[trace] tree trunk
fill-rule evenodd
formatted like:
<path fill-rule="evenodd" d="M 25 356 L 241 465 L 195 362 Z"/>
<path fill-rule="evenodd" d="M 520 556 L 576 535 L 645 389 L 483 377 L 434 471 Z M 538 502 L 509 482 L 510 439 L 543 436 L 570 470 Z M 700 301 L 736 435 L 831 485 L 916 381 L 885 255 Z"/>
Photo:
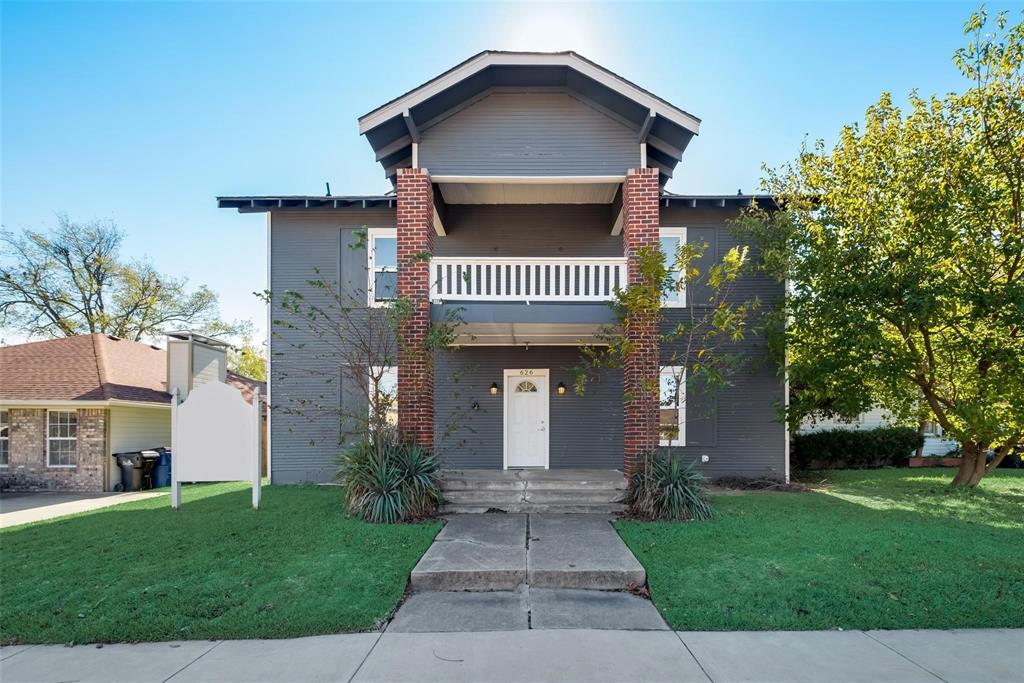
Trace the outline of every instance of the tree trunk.
<path fill-rule="evenodd" d="M 987 446 L 972 442 L 961 444 L 962 458 L 959 470 L 952 483 L 953 486 L 976 487 L 986 473 Z"/>
<path fill-rule="evenodd" d="M 926 422 L 923 420 L 919 420 L 917 433 L 921 440 L 921 444 L 917 447 L 915 453 L 915 457 L 922 457 L 924 448 L 924 441 L 926 430 Z"/>

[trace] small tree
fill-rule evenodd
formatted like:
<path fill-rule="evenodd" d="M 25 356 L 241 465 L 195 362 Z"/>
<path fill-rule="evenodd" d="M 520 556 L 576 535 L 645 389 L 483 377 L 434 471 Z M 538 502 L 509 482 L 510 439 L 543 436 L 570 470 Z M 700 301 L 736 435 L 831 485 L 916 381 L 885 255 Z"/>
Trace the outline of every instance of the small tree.
<path fill-rule="evenodd" d="M 621 369 L 634 344 L 624 332 L 633 321 L 655 319 L 659 326 L 659 340 L 662 350 L 663 366 L 680 368 L 664 400 L 665 406 L 685 403 L 686 386 L 702 385 L 707 392 L 728 383 L 733 375 L 751 356 L 736 349 L 735 345 L 743 340 L 760 306 L 759 298 L 742 299 L 736 295 L 735 285 L 748 264 L 750 250 L 746 247 L 733 247 L 721 258 L 703 271 L 697 266 L 709 246 L 705 243 L 680 243 L 675 253 L 667 258 L 658 247 L 642 247 L 637 256 L 639 275 L 638 282 L 616 291 L 611 305 L 617 322 L 601 328 L 596 335 L 598 343 L 581 347 L 581 361 L 574 369 L 576 394 L 584 394 L 588 381 L 602 368 Z M 663 300 L 687 295 L 691 299 L 685 308 L 664 309 Z M 656 393 L 661 389 L 659 377 L 646 378 L 650 391 Z M 669 429 L 663 435 L 672 441 L 679 435 Z M 699 287 L 706 291 L 706 297 L 701 298 L 692 292 Z M 670 317 L 664 316 L 667 309 L 676 312 Z"/>
<path fill-rule="evenodd" d="M 274 378 L 307 377 L 330 386 L 347 387 L 359 406 L 354 408 L 326 396 L 296 398 L 289 405 L 275 405 L 273 409 L 314 420 L 332 416 L 348 428 L 340 430 L 343 443 L 347 433 L 371 443 L 379 463 L 383 461 L 386 442 L 397 423 L 397 394 L 386 386 L 388 368 L 397 366 L 399 351 L 423 356 L 430 365 L 436 351 L 451 348 L 456 340 L 456 329 L 461 321 L 459 309 L 449 311 L 444 321 L 433 324 L 424 341 L 413 345 L 400 333 L 415 311 L 413 301 L 400 296 L 370 305 L 366 287 L 350 283 L 342 284 L 322 279 L 319 270 L 313 270 L 315 278 L 307 281 L 308 293 L 288 290 L 276 296 L 268 291 L 260 295 L 278 313 L 287 314 L 271 319 L 276 348 L 273 353 Z M 356 231 L 351 249 L 367 249 L 367 232 L 365 228 Z M 429 260 L 430 253 L 413 256 L 413 261 Z M 282 330 L 292 331 L 286 338 L 280 334 Z"/>
<path fill-rule="evenodd" d="M 790 376 L 796 388 L 788 415 L 792 421 L 823 405 L 848 418 L 876 404 L 904 421 L 933 420 L 961 444 L 963 459 L 953 484 L 974 487 L 1024 436 L 1024 202 L 1024 21 L 1010 27 L 1003 12 L 991 23 L 983 10 L 973 15 L 964 27 L 971 40 L 953 59 L 970 84 L 963 93 L 925 99 L 912 94 L 907 115 L 885 94 L 867 112 L 864 126 L 848 125 L 830 152 L 821 141 L 803 151 L 796 161 L 768 174 L 765 188 L 776 195 L 784 210 L 773 214 L 752 210 L 742 221 L 743 227 L 759 238 L 775 275 L 791 282 L 786 310 Z"/>
<path fill-rule="evenodd" d="M 266 365 L 266 342 L 258 343 L 254 341 L 251 331 L 251 322 L 245 324 L 246 331 L 243 335 L 241 344 L 228 352 L 228 369 L 235 373 L 248 378 L 260 381 L 266 381 L 267 374 Z"/>
<path fill-rule="evenodd" d="M 646 378 L 645 391 L 661 395 L 661 409 L 684 407 L 688 388 L 703 385 L 703 391 L 710 392 L 729 383 L 734 373 L 752 356 L 737 349 L 736 344 L 743 341 L 760 303 L 758 299 L 743 300 L 734 288 L 747 263 L 750 250 L 736 246 L 703 271 L 697 266 L 709 245 L 680 242 L 675 252 L 667 257 L 658 247 L 642 248 L 637 255 L 639 281 L 616 291 L 612 305 L 617 323 L 602 328 L 597 335 L 599 343 L 581 347 L 581 362 L 575 367 L 575 393 L 584 394 L 588 382 L 600 369 L 621 369 L 634 348 L 627 329 L 636 322 L 654 320 L 658 325 L 664 365 L 678 368 L 662 392 L 660 376 Z M 708 519 L 712 508 L 703 488 L 703 478 L 692 463 L 683 467 L 672 457 L 671 450 L 680 436 L 679 424 L 659 426 L 660 437 L 671 445 L 668 456 L 649 451 L 631 474 L 626 500 L 633 515 L 648 519 Z M 676 314 L 666 317 L 663 300 L 683 296 L 689 299 L 687 307 L 670 309 Z M 706 296 L 695 294 L 694 290 L 706 292 Z"/>
<path fill-rule="evenodd" d="M 93 333 L 103 333 L 137 341 L 160 336 L 168 327 L 183 327 L 211 334 L 231 334 L 235 328 L 219 319 L 217 295 L 203 285 L 190 292 L 186 280 L 163 275 L 147 262 L 122 260 L 119 253 L 125 233 L 112 222 L 75 223 L 66 216 L 58 216 L 58 226 L 50 232 L 26 231 L 19 235 L 0 230 L 0 327 L 10 327 L 30 337 L 62 337 Z"/>

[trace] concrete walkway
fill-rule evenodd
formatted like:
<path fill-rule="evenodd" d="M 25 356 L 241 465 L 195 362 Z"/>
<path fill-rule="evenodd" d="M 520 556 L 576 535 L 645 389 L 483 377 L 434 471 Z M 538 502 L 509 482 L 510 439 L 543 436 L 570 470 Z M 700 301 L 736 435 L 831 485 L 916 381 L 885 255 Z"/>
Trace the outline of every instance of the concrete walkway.
<path fill-rule="evenodd" d="M 166 491 L 151 491 L 116 493 L 95 493 L 42 492 L 4 493 L 0 496 L 0 528 L 42 521 L 163 495 L 167 495 Z"/>
<path fill-rule="evenodd" d="M 206 641 L 102 646 L 13 646 L 0 648 L 0 679 L 6 683 L 74 681 L 88 682 L 203 681 L 241 682 L 286 681 L 394 682 L 583 681 L 771 682 L 958 683 L 1019 683 L 1024 677 L 1024 629 L 952 631 L 702 632 L 582 630 L 419 633 L 348 634 L 273 641 Z"/>
<path fill-rule="evenodd" d="M 470 514 L 449 516 L 445 527 L 411 573 L 410 584 L 414 592 L 400 607 L 387 630 L 395 633 L 507 631 L 538 629 L 612 629 L 665 630 L 669 629 L 651 601 L 624 591 L 632 585 L 642 586 L 646 579 L 644 569 L 612 527 L 608 516 L 591 514 Z"/>
<path fill-rule="evenodd" d="M 453 591 L 509 591 L 524 583 L 536 588 L 566 588 L 600 590 L 622 590 L 632 583 L 644 585 L 646 572 L 613 529 L 608 516 L 583 514 L 473 514 L 451 516 L 433 544 L 411 572 L 411 585 L 414 591 L 432 590 Z"/>

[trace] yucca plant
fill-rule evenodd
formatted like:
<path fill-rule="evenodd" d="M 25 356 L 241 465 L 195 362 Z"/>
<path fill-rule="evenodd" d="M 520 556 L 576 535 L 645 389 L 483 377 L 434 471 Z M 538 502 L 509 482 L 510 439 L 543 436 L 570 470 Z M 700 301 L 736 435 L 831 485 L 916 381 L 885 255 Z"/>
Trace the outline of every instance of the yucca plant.
<path fill-rule="evenodd" d="M 400 469 L 407 506 L 406 518 L 413 519 L 431 515 L 443 499 L 439 478 L 439 464 L 434 454 L 416 444 L 407 444 L 395 451 L 396 466 Z"/>
<path fill-rule="evenodd" d="M 683 466 L 673 455 L 660 452 L 654 452 L 644 456 L 639 466 L 631 475 L 624 501 L 634 517 L 650 520 L 705 520 L 712 517 L 713 510 L 705 488 L 706 479 L 693 462 Z"/>
<path fill-rule="evenodd" d="M 416 520 L 431 515 L 442 500 L 439 478 L 439 465 L 434 455 L 417 445 L 403 443 L 396 433 L 388 432 L 377 439 L 360 441 L 349 447 L 337 461 L 336 480 L 340 482 L 345 492 L 345 506 L 349 512 L 372 523 L 393 523 Z"/>

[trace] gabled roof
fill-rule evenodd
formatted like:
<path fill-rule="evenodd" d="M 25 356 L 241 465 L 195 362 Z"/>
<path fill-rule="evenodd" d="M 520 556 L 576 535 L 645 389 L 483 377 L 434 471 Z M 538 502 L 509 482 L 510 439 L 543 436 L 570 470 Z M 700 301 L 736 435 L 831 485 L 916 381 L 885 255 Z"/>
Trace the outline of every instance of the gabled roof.
<path fill-rule="evenodd" d="M 493 88 L 538 88 L 565 87 L 580 98 L 636 130 L 639 137 L 648 143 L 649 165 L 662 167 L 670 172 L 679 161 L 689 141 L 699 130 L 699 119 L 650 92 L 574 52 L 518 52 L 484 51 L 425 83 L 360 117 L 359 132 L 366 136 L 389 178 L 401 163 L 410 158 L 413 139 L 457 109 Z"/>
<path fill-rule="evenodd" d="M 165 349 L 101 334 L 90 334 L 71 337 L 0 347 L 0 401 L 120 401 L 141 403 L 170 404 L 171 398 L 166 391 L 167 358 Z M 229 371 L 225 382 L 241 391 L 245 400 L 251 403 L 254 389 L 258 387 L 265 398 L 265 383 L 250 379 Z"/>
<path fill-rule="evenodd" d="M 4 347 L 0 347 L 0 400 L 51 400 L 56 401 L 69 400 L 100 401 L 111 400 L 158 403 L 170 403 L 170 396 L 166 392 L 166 355 L 164 350 L 142 343 L 120 339 L 103 334 L 91 334 Z"/>

